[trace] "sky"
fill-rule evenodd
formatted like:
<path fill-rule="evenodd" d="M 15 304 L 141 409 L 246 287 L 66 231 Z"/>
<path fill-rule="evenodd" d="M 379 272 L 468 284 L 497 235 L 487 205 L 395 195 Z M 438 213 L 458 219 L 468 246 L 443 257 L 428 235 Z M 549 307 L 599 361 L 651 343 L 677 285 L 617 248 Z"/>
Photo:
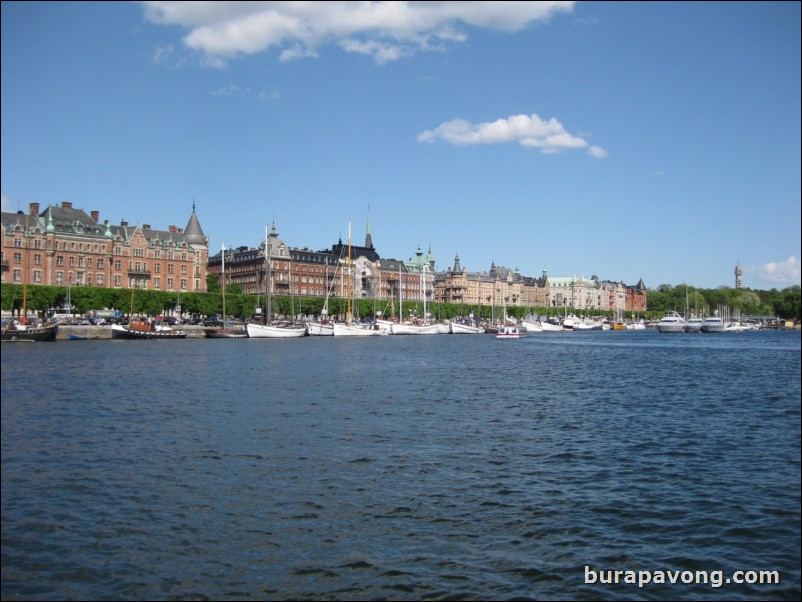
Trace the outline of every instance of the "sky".
<path fill-rule="evenodd" d="M 405 260 L 431 249 L 438 271 L 453 266 L 456 255 L 466 270 L 486 273 L 494 263 L 531 276 L 581 276 L 657 286 L 687 284 L 704 289 L 735 285 L 735 265 L 743 268 L 743 286 L 762 290 L 800 285 L 800 146 L 800 3 L 796 2 L 84 2 L 3 2 L 2 7 L 2 211 L 28 211 L 31 201 L 44 207 L 66 201 L 111 223 L 149 224 L 155 229 L 186 226 L 194 207 L 213 254 L 222 247 L 258 246 L 271 223 L 289 246 L 322 251 L 347 238 L 350 224 L 353 245 L 364 245 L 367 226 L 381 257 Z"/>

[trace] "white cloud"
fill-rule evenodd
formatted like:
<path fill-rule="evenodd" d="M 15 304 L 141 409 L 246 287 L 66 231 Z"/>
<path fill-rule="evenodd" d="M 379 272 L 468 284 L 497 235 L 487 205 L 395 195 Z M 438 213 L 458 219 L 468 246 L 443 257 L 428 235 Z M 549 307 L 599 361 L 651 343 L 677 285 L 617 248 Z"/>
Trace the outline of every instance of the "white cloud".
<path fill-rule="evenodd" d="M 185 45 L 206 55 L 210 64 L 219 66 L 228 59 L 244 54 L 254 54 L 274 47 L 281 50 L 281 60 L 317 56 L 317 48 L 328 43 L 336 42 L 348 51 L 370 54 L 377 63 L 392 61 L 419 51 L 429 50 L 444 42 L 463 42 L 468 36 L 457 28 L 464 25 L 506 32 L 518 31 L 537 21 L 547 21 L 553 14 L 572 11 L 574 2 L 484 2 L 478 1 L 430 2 L 202 2 L 143 2 L 147 19 L 159 25 L 176 25 L 190 31 L 183 39 Z"/>
<path fill-rule="evenodd" d="M 766 263 L 758 269 L 760 279 L 767 282 L 781 285 L 786 284 L 790 285 L 799 284 L 802 279 L 802 273 L 800 269 L 800 261 L 796 256 L 791 256 L 783 262 L 774 262 Z"/>
<path fill-rule="evenodd" d="M 605 150 L 597 146 L 592 146 L 583 138 L 568 133 L 562 124 L 554 118 L 545 121 L 536 114 L 526 115 L 521 114 L 494 121 L 476 124 L 460 119 L 456 119 L 442 124 L 433 130 L 427 130 L 418 135 L 418 141 L 431 143 L 438 139 L 460 146 L 517 142 L 525 147 L 538 148 L 542 154 L 553 154 L 570 149 L 587 148 L 590 155 L 602 159 L 608 155 Z"/>
<path fill-rule="evenodd" d="M 6 195 L 2 194 L 0 197 L 0 210 L 4 212 L 10 212 L 11 210 L 9 205 L 9 201 Z"/>

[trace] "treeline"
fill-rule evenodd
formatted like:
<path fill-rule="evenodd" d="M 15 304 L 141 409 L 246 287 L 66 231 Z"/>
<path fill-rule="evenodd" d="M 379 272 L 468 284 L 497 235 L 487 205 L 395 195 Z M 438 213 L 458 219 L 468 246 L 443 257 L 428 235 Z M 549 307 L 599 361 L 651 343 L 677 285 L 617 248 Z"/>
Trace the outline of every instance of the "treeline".
<path fill-rule="evenodd" d="M 182 293 L 146 290 L 116 289 L 92 287 L 28 286 L 26 292 L 21 285 L 3 283 L 0 289 L 0 304 L 3 310 L 19 314 L 25 304 L 29 315 L 37 314 L 45 318 L 52 312 L 62 313 L 68 298 L 74 314 L 85 314 L 91 310 L 114 309 L 124 314 L 131 313 L 149 315 L 178 315 L 177 305 L 183 317 L 200 317 L 222 315 L 223 299 L 215 277 L 209 280 L 209 293 Z M 766 291 L 734 288 L 701 289 L 683 285 L 661 285 L 647 294 L 648 311 L 639 317 L 649 319 L 661 317 L 666 311 L 675 310 L 684 313 L 687 305 L 689 311 L 699 314 L 712 314 L 718 306 L 724 305 L 745 315 L 775 316 L 787 320 L 800 319 L 802 300 L 799 286 Z M 426 311 L 437 319 L 448 319 L 472 314 L 479 320 L 501 315 L 502 308 L 489 306 L 428 303 Z M 272 301 L 272 312 L 277 315 L 319 315 L 324 305 L 324 298 L 275 296 Z M 226 292 L 226 315 L 246 318 L 255 315 L 257 307 L 264 307 L 264 296 L 244 295 L 238 285 L 231 285 Z M 384 316 L 397 315 L 398 307 L 385 300 L 351 299 L 351 314 L 365 318 L 374 316 L 379 310 Z M 531 311 L 542 315 L 561 314 L 566 310 L 551 308 L 507 307 L 508 315 L 520 318 Z M 344 316 L 348 310 L 348 299 L 329 299 L 329 316 Z M 423 317 L 423 302 L 404 302 L 404 318 L 412 315 Z M 610 311 L 582 311 L 583 314 L 612 315 Z"/>
<path fill-rule="evenodd" d="M 741 315 L 764 316 L 773 316 L 788 320 L 800 319 L 802 303 L 802 296 L 798 285 L 789 287 L 782 290 L 772 289 L 767 291 L 739 288 L 720 287 L 716 289 L 700 289 L 684 284 L 673 286 L 663 284 L 655 290 L 649 290 L 647 298 L 649 313 L 658 316 L 662 315 L 667 311 L 674 310 L 684 314 L 687 307 L 690 312 L 698 314 L 712 314 L 718 306 L 728 306 L 733 311 L 740 310 Z"/>

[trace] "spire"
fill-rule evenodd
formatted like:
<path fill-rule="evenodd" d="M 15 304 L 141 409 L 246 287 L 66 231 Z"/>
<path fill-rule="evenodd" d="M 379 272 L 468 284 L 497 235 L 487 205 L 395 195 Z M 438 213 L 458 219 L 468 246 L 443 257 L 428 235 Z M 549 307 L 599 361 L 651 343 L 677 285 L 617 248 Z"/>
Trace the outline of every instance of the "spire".
<path fill-rule="evenodd" d="M 191 244 L 198 244 L 203 245 L 207 244 L 207 238 L 202 230 L 195 212 L 195 202 L 193 197 L 192 213 L 184 232 L 186 241 Z"/>
<path fill-rule="evenodd" d="M 370 207 L 368 203 L 367 214 L 367 224 L 366 233 L 365 248 L 373 248 L 371 232 L 370 211 Z"/>

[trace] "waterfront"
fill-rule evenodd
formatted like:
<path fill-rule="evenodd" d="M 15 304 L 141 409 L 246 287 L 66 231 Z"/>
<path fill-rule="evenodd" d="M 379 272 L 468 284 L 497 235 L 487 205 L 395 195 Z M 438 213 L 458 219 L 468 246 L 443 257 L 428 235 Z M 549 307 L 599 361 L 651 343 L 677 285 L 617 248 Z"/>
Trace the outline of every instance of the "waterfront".
<path fill-rule="evenodd" d="M 654 331 L 542 335 L 504 342 L 489 336 L 386 337 L 286 340 L 90 341 L 4 346 L 2 354 L 2 594 L 4 599 L 317 599 L 356 600 L 379 599 L 800 599 L 800 332 L 763 332 L 715 336 L 662 336 Z M 603 570 L 779 570 L 781 585 L 585 585 L 585 566 Z"/>

